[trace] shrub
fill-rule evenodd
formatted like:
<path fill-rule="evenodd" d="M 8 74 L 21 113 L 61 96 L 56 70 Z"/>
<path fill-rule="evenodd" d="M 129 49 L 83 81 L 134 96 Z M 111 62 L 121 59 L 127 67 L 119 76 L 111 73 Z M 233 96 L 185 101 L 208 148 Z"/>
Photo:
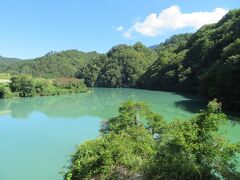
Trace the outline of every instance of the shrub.
<path fill-rule="evenodd" d="M 77 150 L 73 156 L 65 174 L 65 180 L 92 179 L 134 179 L 131 177 L 138 177 L 138 179 L 199 179 L 240 179 L 240 174 L 237 168 L 238 162 L 237 158 L 240 152 L 240 144 L 230 142 L 222 136 L 219 131 L 222 124 L 226 121 L 226 117 L 221 111 L 221 106 L 214 100 L 208 104 L 207 110 L 202 111 L 194 117 L 189 120 L 179 120 L 168 123 L 164 122 L 162 117 L 150 111 L 145 104 L 129 102 L 123 104 L 119 109 L 119 116 L 110 119 L 102 134 L 98 139 L 86 142 L 79 146 Z M 142 114 L 147 122 L 145 126 L 137 116 Z"/>
<path fill-rule="evenodd" d="M 70 93 L 74 93 L 83 92 L 87 91 L 87 88 L 85 84 L 82 80 L 75 78 L 71 78 L 61 77 L 63 78 L 58 78 L 54 80 L 53 84 L 58 88 L 64 89 L 68 89 L 69 94 Z"/>
<path fill-rule="evenodd" d="M 19 75 L 17 76 L 13 76 L 11 79 L 11 84 L 10 82 L 9 86 L 12 92 L 18 92 L 20 97 L 29 97 L 36 96 L 35 85 L 34 79 L 31 76 L 27 75 Z"/>
<path fill-rule="evenodd" d="M 13 94 L 8 86 L 4 84 L 0 84 L 0 98 L 9 98 L 13 97 Z"/>

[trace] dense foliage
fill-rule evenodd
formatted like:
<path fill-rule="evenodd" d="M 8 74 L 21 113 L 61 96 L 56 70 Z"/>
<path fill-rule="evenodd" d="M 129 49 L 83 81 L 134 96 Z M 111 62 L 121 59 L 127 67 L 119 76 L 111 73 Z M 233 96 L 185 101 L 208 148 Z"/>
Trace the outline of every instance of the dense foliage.
<path fill-rule="evenodd" d="M 137 43 L 132 46 L 123 45 L 119 45 L 112 48 L 106 55 L 107 56 L 102 56 L 95 60 L 91 61 L 81 68 L 78 77 L 85 79 L 86 84 L 90 86 L 111 87 L 133 87 L 137 86 L 137 82 L 140 76 L 143 75 L 149 65 L 153 63 L 153 61 L 157 59 L 157 54 L 152 50 L 145 47 L 142 43 Z"/>
<path fill-rule="evenodd" d="M 184 49 L 188 41 L 191 36 L 191 34 L 183 34 L 179 35 L 176 35 L 167 40 L 166 41 L 166 42 L 161 44 L 155 48 L 155 50 L 158 54 L 158 58 L 147 70 L 144 74 L 139 80 L 139 86 L 142 88 L 162 90 L 173 91 L 177 91 L 178 89 L 177 83 L 183 79 L 184 79 L 184 74 L 188 73 L 187 72 L 186 70 L 184 73 L 179 72 L 183 69 L 183 67 L 180 63 L 184 60 L 187 51 Z"/>
<path fill-rule="evenodd" d="M 14 96 L 13 95 L 10 89 L 7 84 L 1 83 L 0 84 L 0 99 L 6 98 L 10 98 Z"/>
<path fill-rule="evenodd" d="M 33 78 L 32 76 L 28 75 L 16 75 L 18 76 L 13 76 L 10 83 L 8 84 L 0 84 L 0 98 L 21 97 L 27 97 L 42 96 L 57 95 L 71 93 L 75 93 L 86 92 L 87 90 L 86 86 L 83 81 L 75 78 L 61 78 L 54 80 L 54 81 L 41 78 Z"/>
<path fill-rule="evenodd" d="M 56 52 L 51 52 L 42 57 L 31 60 L 28 60 L 20 61 L 16 63 L 10 65 L 6 68 L 5 68 L 4 72 L 6 72 L 14 74 L 31 74 L 32 76 L 39 77 L 51 78 L 62 77 L 70 77 L 75 76 L 75 73 L 80 69 L 83 64 L 87 62 L 93 58 L 98 56 L 97 52 L 93 52 L 85 53 L 80 51 L 74 50 L 70 50 L 66 51 Z"/>
<path fill-rule="evenodd" d="M 106 122 L 102 128 L 102 134 L 98 139 L 94 140 L 88 141 L 79 146 L 73 156 L 64 176 L 66 180 L 91 179 L 240 179 L 240 174 L 237 169 L 237 156 L 240 151 L 240 144 L 230 142 L 221 135 L 220 131 L 221 125 L 225 122 L 226 118 L 224 114 L 222 114 L 220 105 L 214 100 L 208 104 L 207 110 L 202 111 L 190 120 L 179 120 L 169 123 L 165 122 L 161 116 L 150 111 L 147 105 L 141 103 L 127 102 L 122 105 L 119 109 L 119 115 Z"/>
<path fill-rule="evenodd" d="M 220 132 L 221 125 L 226 121 L 226 116 L 221 113 L 221 109 L 218 103 L 214 100 L 208 104 L 207 110 L 201 112 L 191 119 L 187 121 L 180 121 L 178 120 L 168 125 L 164 132 L 160 137 L 160 141 L 157 147 L 157 152 L 150 162 L 146 172 L 148 175 L 154 179 L 236 179 L 240 178 L 240 174 L 237 169 L 239 165 L 238 153 L 240 153 L 240 144 L 233 144 L 223 137 Z"/>
<path fill-rule="evenodd" d="M 86 65 L 81 68 L 80 69 L 77 75 L 80 78 L 84 79 L 84 81 L 88 87 L 93 87 L 97 86 L 100 72 L 103 68 L 108 62 L 109 61 L 106 55 L 102 55 L 98 57 L 93 59 L 86 64 Z"/>
<path fill-rule="evenodd" d="M 156 48 L 159 55 L 159 60 L 155 61 L 153 65 L 149 67 L 145 74 L 140 78 L 140 87 L 145 88 L 163 90 L 178 91 L 200 93 L 210 98 L 214 98 L 216 97 L 223 103 L 223 107 L 234 110 L 240 110 L 240 88 L 239 84 L 240 72 L 240 63 L 239 58 L 240 54 L 239 50 L 240 26 L 240 10 L 232 10 L 221 20 L 215 24 L 204 26 L 191 36 L 186 35 L 174 36 L 163 44 Z"/>
<path fill-rule="evenodd" d="M 19 61 L 20 61 L 20 59 L 14 58 L 9 58 L 0 56 L 0 72 L 2 72 L 9 66 Z"/>

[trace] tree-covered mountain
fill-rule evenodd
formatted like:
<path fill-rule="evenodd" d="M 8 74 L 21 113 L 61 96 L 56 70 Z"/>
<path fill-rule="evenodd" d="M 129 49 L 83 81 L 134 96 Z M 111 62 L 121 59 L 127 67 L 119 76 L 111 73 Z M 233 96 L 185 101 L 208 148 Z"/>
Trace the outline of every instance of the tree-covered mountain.
<path fill-rule="evenodd" d="M 223 103 L 225 108 L 229 108 L 239 110 L 240 108 L 240 58 L 240 10 L 232 10 L 216 24 L 204 26 L 195 33 L 187 38 L 188 40 L 181 39 L 181 36 L 176 36 L 171 38 L 163 44 L 156 48 L 159 56 L 158 60 L 154 62 L 140 79 L 139 84 L 141 88 L 187 92 L 200 93 L 210 98 L 216 97 Z M 187 37 L 186 35 L 182 35 L 182 37 Z"/>
<path fill-rule="evenodd" d="M 138 86 L 141 88 L 152 89 L 160 90 L 175 91 L 177 90 L 176 85 L 176 81 L 178 74 L 177 69 L 181 68 L 180 64 L 183 60 L 185 56 L 187 51 L 186 52 L 185 47 L 187 43 L 191 36 L 191 34 L 182 34 L 178 35 L 175 35 L 168 39 L 163 43 L 159 44 L 154 50 L 156 51 L 158 55 L 158 59 L 153 63 L 141 77 L 138 82 Z"/>
<path fill-rule="evenodd" d="M 204 26 L 193 34 L 186 34 L 176 35 L 165 41 L 165 42 L 151 48 L 147 48 L 142 43 L 137 43 L 132 46 L 122 45 L 114 46 L 107 54 L 97 54 L 96 52 L 86 53 L 75 50 L 65 51 L 57 53 L 50 53 L 42 57 L 29 61 L 23 61 L 12 64 L 5 68 L 4 72 L 15 73 L 24 73 L 51 78 L 65 76 L 69 77 L 77 75 L 78 78 L 84 79 L 86 84 L 91 87 L 130 87 L 170 91 L 175 91 L 197 93 L 204 95 L 210 99 L 217 98 L 223 103 L 223 107 L 235 110 L 240 110 L 240 18 L 240 9 L 229 11 L 218 23 Z"/>
<path fill-rule="evenodd" d="M 85 53 L 80 51 L 74 50 L 66 50 L 68 51 L 55 52 L 51 52 L 46 54 L 45 56 L 41 57 L 31 60 L 26 60 L 18 62 L 17 62 L 8 66 L 4 71 L 13 74 L 30 74 L 34 76 L 50 78 L 63 77 L 70 77 L 74 76 L 76 72 L 80 69 L 83 64 L 87 62 L 93 58 L 98 56 L 99 54 L 95 52 L 93 52 Z"/>
<path fill-rule="evenodd" d="M 6 68 L 10 65 L 17 62 L 21 60 L 22 59 L 13 58 L 9 58 L 1 56 L 0 57 L 0 71 L 4 71 L 5 69 Z"/>
<path fill-rule="evenodd" d="M 137 43 L 132 46 L 123 45 L 119 45 L 112 48 L 106 55 L 98 57 L 98 59 L 91 61 L 84 66 L 80 69 L 78 77 L 85 79 L 85 83 L 89 86 L 112 87 L 136 87 L 138 79 L 144 74 L 146 70 L 157 58 L 157 53 L 154 51 L 146 47 L 142 43 Z"/>

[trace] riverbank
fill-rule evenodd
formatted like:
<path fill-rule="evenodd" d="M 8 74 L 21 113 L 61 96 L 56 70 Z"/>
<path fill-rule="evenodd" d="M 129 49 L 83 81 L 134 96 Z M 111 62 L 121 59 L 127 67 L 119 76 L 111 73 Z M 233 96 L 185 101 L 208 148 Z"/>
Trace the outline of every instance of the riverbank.
<path fill-rule="evenodd" d="M 4 98 L 23 97 L 46 96 L 50 96 L 57 95 L 75 93 L 81 93 L 89 91 L 83 81 L 75 78 L 59 78 L 52 80 L 50 80 L 42 78 L 35 78 L 31 76 L 27 75 L 16 75 L 18 76 L 13 76 L 10 80 L 6 80 L 2 81 L 8 83 L 0 83 L 0 98 Z"/>

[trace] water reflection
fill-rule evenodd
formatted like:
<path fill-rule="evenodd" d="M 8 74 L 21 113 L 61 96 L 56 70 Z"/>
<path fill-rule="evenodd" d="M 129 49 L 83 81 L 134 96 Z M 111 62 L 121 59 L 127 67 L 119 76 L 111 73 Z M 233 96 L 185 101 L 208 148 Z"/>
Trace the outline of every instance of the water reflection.
<path fill-rule="evenodd" d="M 90 93 L 55 96 L 43 97 L 25 98 L 21 98 L 0 100 L 0 117 L 7 114 L 10 114 L 12 118 L 21 119 L 28 119 L 34 111 L 42 113 L 51 118 L 58 117 L 72 119 L 76 119 L 85 115 L 99 117 L 103 119 L 107 119 L 117 114 L 117 109 L 121 103 L 127 100 L 143 101 L 150 105 L 153 111 L 157 112 L 164 116 L 168 120 L 172 120 L 176 118 L 185 118 L 195 113 L 199 112 L 200 109 L 204 109 L 207 104 L 205 100 L 193 95 L 185 94 L 180 94 L 167 92 L 130 89 L 117 89 L 97 88 Z M 232 117 L 228 119 L 236 119 Z"/>
<path fill-rule="evenodd" d="M 99 89 L 93 91 L 90 93 L 70 95 L 58 96 L 41 97 L 27 98 L 22 98 L 7 100 L 0 100 L 0 114 L 11 113 L 12 118 L 24 119 L 28 118 L 33 111 L 37 111 L 43 113 L 48 116 L 51 117 L 77 118 L 86 115 L 100 117 L 104 118 L 108 118 L 114 115 L 117 111 L 117 107 L 125 100 L 130 99 L 134 99 L 134 94 L 128 94 L 127 92 L 120 89 L 110 90 Z"/>

